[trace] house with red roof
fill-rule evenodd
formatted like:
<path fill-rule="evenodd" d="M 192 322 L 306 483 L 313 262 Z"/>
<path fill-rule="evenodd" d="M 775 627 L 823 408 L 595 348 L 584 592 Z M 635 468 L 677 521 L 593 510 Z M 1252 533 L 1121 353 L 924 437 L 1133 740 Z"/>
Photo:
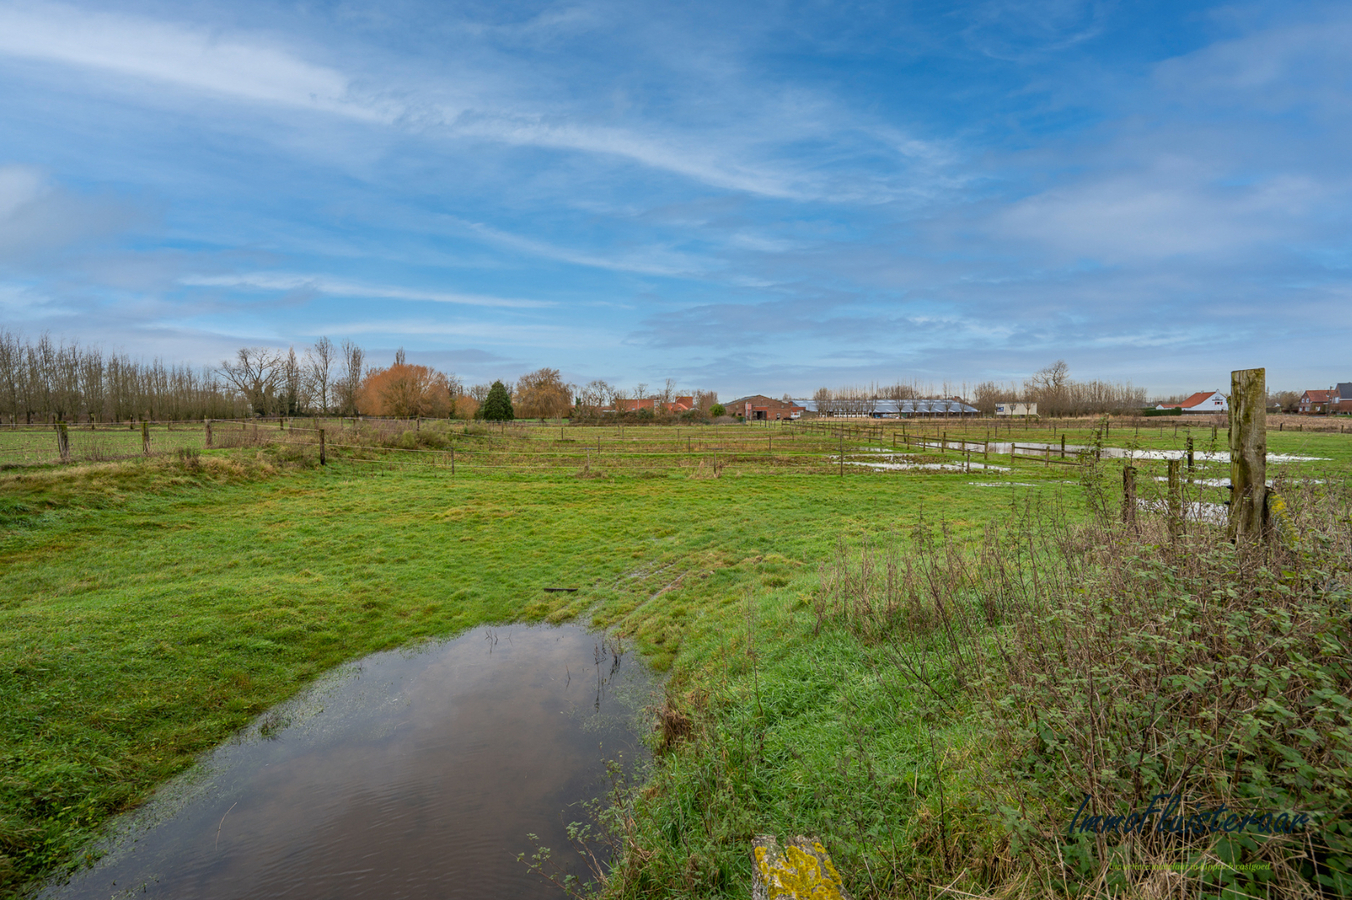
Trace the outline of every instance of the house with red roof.
<path fill-rule="evenodd" d="M 1181 409 L 1183 414 L 1223 413 L 1228 411 L 1227 396 L 1218 391 L 1196 392 L 1179 404 L 1160 404 L 1155 408 L 1160 410 L 1173 409 Z"/>
<path fill-rule="evenodd" d="M 689 396 L 678 396 L 668 403 L 652 398 L 617 398 L 612 406 L 605 411 L 636 412 L 647 409 L 655 412 L 660 409 L 673 414 L 679 414 L 688 412 L 696 407 L 693 395 Z"/>
<path fill-rule="evenodd" d="M 1326 390 L 1306 390 L 1300 399 L 1298 413 L 1304 415 L 1323 415 L 1333 411 L 1340 399 L 1338 389 L 1328 389 Z"/>

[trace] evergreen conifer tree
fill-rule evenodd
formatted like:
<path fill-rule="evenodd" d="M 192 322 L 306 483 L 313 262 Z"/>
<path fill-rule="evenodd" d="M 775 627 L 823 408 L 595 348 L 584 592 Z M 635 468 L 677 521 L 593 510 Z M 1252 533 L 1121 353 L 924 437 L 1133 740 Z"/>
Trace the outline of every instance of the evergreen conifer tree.
<path fill-rule="evenodd" d="M 503 383 L 499 380 L 492 384 L 479 412 L 482 419 L 492 421 L 510 421 L 514 419 L 514 413 L 510 397 Z"/>

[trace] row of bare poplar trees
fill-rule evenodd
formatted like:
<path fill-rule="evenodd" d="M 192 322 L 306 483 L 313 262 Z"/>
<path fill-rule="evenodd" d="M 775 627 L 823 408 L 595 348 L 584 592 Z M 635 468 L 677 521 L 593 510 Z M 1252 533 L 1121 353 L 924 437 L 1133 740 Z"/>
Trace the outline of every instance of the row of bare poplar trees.
<path fill-rule="evenodd" d="M 33 342 L 0 328 L 0 419 L 10 423 L 29 424 L 53 422 L 125 421 L 145 417 L 156 419 L 228 418 L 244 414 L 244 403 L 213 369 L 167 364 L 160 360 L 136 360 L 124 354 L 105 355 L 99 348 L 54 341 L 46 333 Z"/>
<path fill-rule="evenodd" d="M 135 359 L 125 354 L 105 354 L 99 347 L 54 340 L 45 333 L 34 341 L 0 328 L 0 422 L 23 424 L 115 422 L 143 419 L 176 421 L 327 412 L 354 414 L 363 376 L 364 351 L 348 341 L 338 348 L 325 337 L 301 353 L 264 348 L 244 348 L 218 368 Z"/>

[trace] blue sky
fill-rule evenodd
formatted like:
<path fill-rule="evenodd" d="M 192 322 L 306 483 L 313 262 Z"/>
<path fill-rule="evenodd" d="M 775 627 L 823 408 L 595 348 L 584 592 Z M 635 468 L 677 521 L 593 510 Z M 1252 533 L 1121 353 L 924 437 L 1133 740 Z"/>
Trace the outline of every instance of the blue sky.
<path fill-rule="evenodd" d="M 0 326 L 173 361 L 216 363 L 243 345 L 306 346 L 321 335 L 359 341 L 380 364 L 398 348 L 474 383 L 550 365 L 574 381 L 677 382 L 733 395 L 901 380 L 938 385 L 1017 380 L 1061 357 L 1075 378 L 1129 379 L 1157 394 L 1227 387 L 1230 369 L 1267 366 L 1269 387 L 1301 390 L 1352 379 L 1352 138 L 1352 5 L 1119 2 L 831 3 L 194 2 L 0 3 Z"/>

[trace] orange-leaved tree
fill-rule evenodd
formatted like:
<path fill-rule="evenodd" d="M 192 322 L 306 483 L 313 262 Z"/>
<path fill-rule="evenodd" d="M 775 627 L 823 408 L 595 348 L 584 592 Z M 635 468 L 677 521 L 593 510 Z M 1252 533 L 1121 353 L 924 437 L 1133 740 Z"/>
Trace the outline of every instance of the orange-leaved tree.
<path fill-rule="evenodd" d="M 561 417 L 567 414 L 572 405 L 572 386 L 562 382 L 558 369 L 542 368 L 521 377 L 517 382 L 514 403 L 518 415 L 525 418 L 536 417 Z"/>
<path fill-rule="evenodd" d="M 397 363 L 389 368 L 372 370 L 363 378 L 358 403 L 361 414 L 401 418 L 422 417 L 445 417 L 453 413 L 456 383 L 445 374 L 425 366 L 403 363 Z"/>

